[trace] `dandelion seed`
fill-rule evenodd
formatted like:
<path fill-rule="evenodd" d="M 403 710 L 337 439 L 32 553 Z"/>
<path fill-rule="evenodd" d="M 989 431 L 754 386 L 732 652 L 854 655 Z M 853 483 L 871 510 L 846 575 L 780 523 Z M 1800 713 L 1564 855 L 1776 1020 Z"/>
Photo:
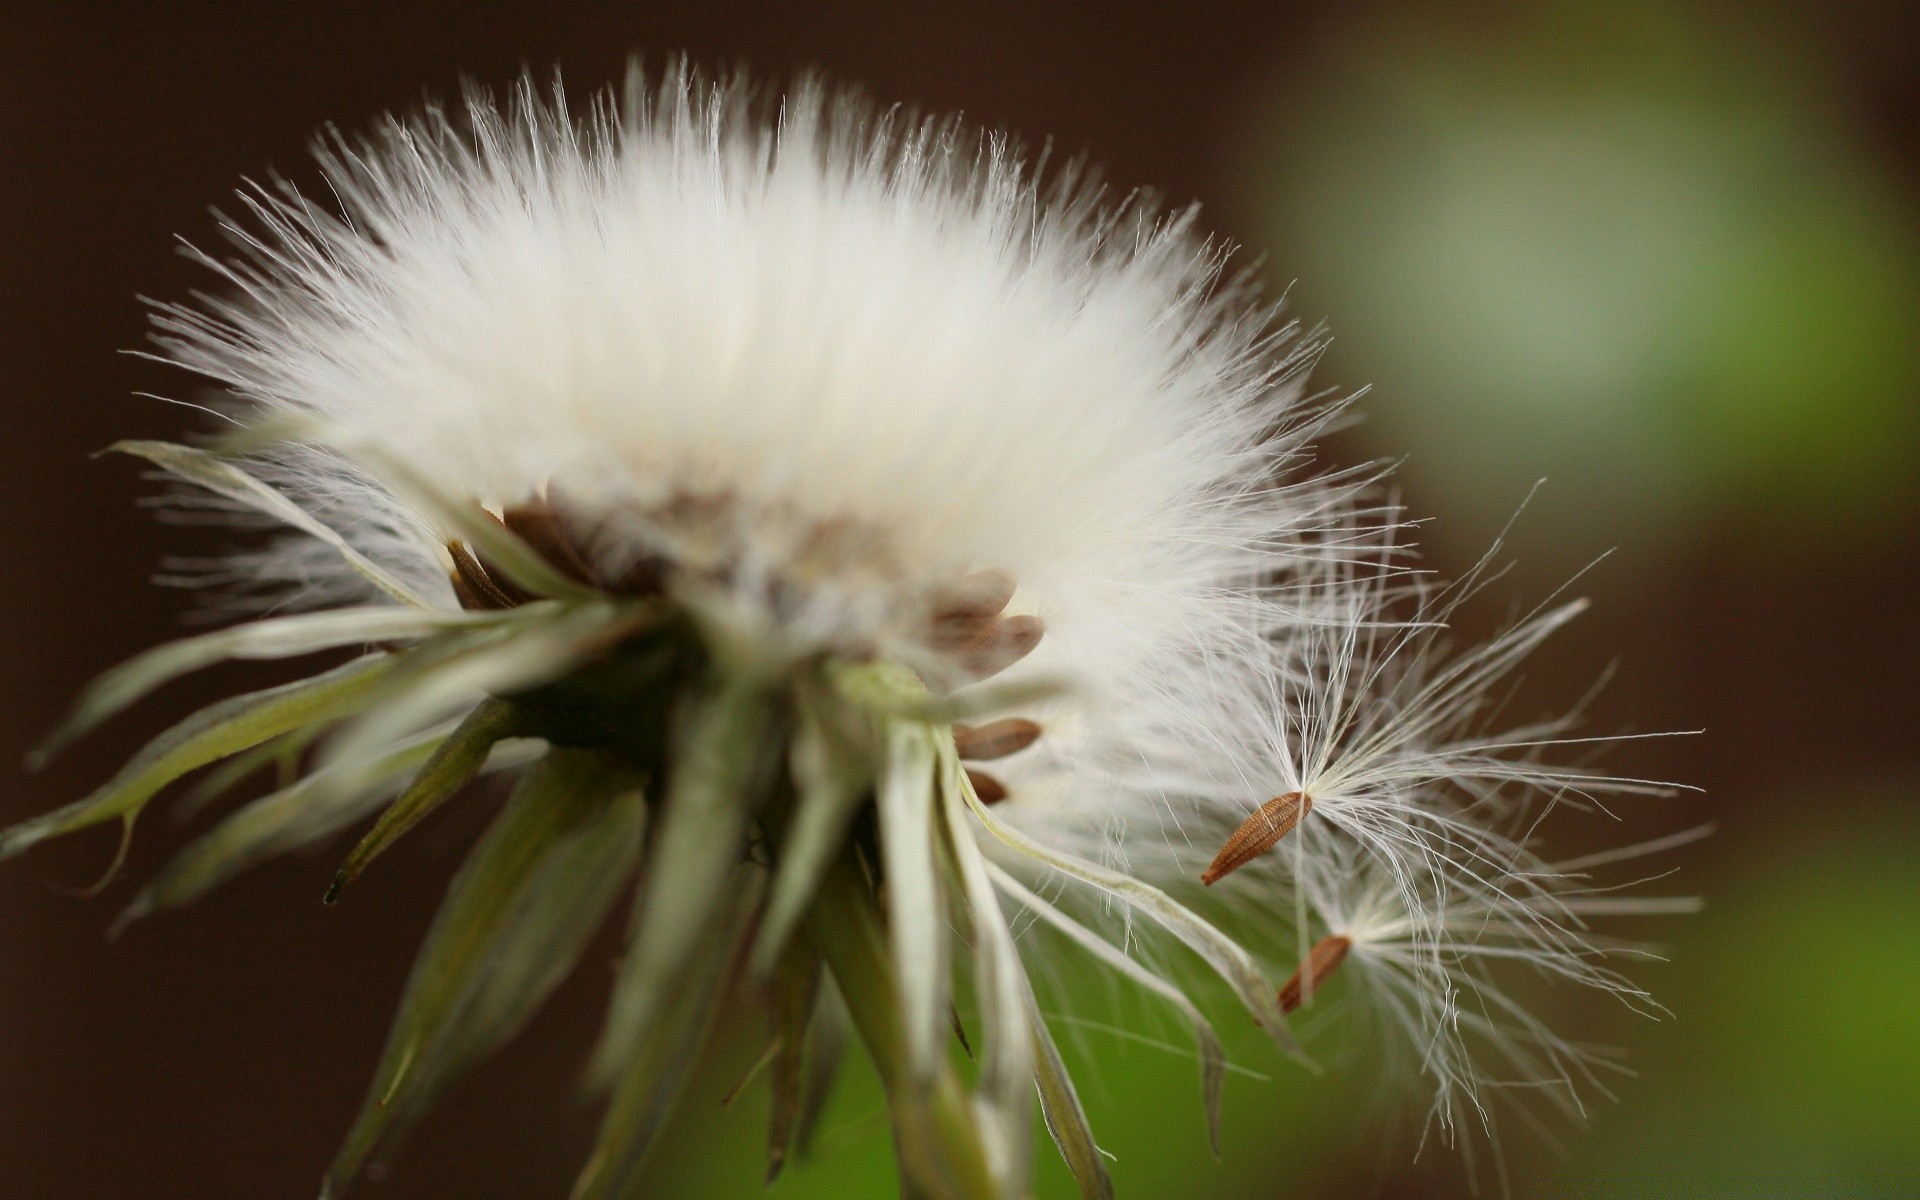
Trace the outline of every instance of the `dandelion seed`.
<path fill-rule="evenodd" d="M 974 768 L 967 768 L 965 774 L 975 794 L 983 804 L 995 804 L 1005 799 L 1009 793 L 1005 785 L 993 776 Z"/>
<path fill-rule="evenodd" d="M 1045 628 L 1039 618 L 1028 615 L 1017 615 L 1009 617 L 968 618 L 936 626 L 930 641 L 935 649 L 948 656 L 969 681 L 985 680 L 1005 671 L 1029 655 L 1040 643 Z"/>
<path fill-rule="evenodd" d="M 1302 792 L 1294 791 L 1275 797 L 1264 804 L 1238 828 L 1222 847 L 1202 876 L 1202 882 L 1209 886 L 1271 849 L 1299 824 L 1312 807 L 1312 799 Z"/>
<path fill-rule="evenodd" d="M 1017 590 L 1016 580 L 1005 571 L 987 570 L 969 573 L 955 584 L 942 590 L 934 599 L 932 620 L 936 628 L 949 623 L 978 621 L 997 616 L 1005 610 Z"/>
<path fill-rule="evenodd" d="M 1279 1003 L 1283 1011 L 1291 1014 L 1300 1008 L 1344 961 L 1352 943 L 1350 938 L 1340 935 L 1331 935 L 1316 942 L 1302 966 L 1284 983 L 1279 992 Z"/>
<path fill-rule="evenodd" d="M 1005 718 L 978 726 L 956 724 L 953 729 L 957 755 L 964 760 L 981 761 L 1006 757 L 1026 748 L 1039 738 L 1042 731 L 1038 723 L 1022 718 Z"/>

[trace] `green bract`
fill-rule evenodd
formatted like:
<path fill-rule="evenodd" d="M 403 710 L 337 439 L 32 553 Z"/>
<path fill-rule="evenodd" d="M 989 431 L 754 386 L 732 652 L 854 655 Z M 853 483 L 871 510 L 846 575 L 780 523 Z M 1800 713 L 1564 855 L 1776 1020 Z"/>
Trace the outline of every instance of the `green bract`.
<path fill-rule="evenodd" d="M 371 644 L 376 647 L 314 677 L 215 703 L 160 735 L 92 796 L 0 834 L 0 856 L 13 856 L 45 838 L 117 820 L 128 830 L 156 794 L 208 766 L 194 805 L 271 762 L 309 770 L 226 817 L 137 894 L 121 922 L 186 902 L 262 858 L 321 841 L 378 812 L 326 897 L 333 901 L 381 852 L 488 770 L 519 770 L 511 797 L 460 869 L 419 954 L 366 1102 L 329 1171 L 322 1196 L 342 1196 L 372 1156 L 424 1111 L 455 1076 L 511 1038 L 578 960 L 591 936 L 630 890 L 632 911 L 605 1029 L 587 1072 L 607 1102 L 601 1133 L 575 1188 L 576 1200 L 639 1197 L 646 1157 L 728 996 L 765 997 L 771 1088 L 769 1176 L 807 1139 L 830 1086 L 850 1019 L 887 1087 L 905 1186 L 915 1196 L 1019 1200 L 1027 1194 L 1033 1098 L 1086 1196 L 1111 1194 L 1101 1155 L 1040 1011 L 1001 906 L 1003 896 L 1185 1013 L 1197 1033 L 1207 1116 L 1216 1122 L 1224 1058 L 1212 1028 L 1181 992 L 988 860 L 979 839 L 1090 887 L 1165 927 L 1213 967 L 1283 1046 L 1292 1047 L 1273 989 L 1241 948 L 1156 888 L 1036 843 L 997 819 L 962 766 L 951 722 L 982 702 L 933 694 L 904 666 L 788 650 L 735 628 L 726 606 L 689 584 L 632 597 L 585 585 L 484 511 L 416 492 L 475 570 L 500 574 L 489 595 L 528 597 L 481 611 L 441 612 L 234 463 L 186 448 L 139 442 L 122 447 L 229 498 L 250 503 L 335 546 L 399 605 L 269 618 L 158 648 L 101 677 L 48 746 L 56 748 L 180 674 L 227 659 L 281 658 Z M 963 1073 L 953 1055 L 955 977 L 968 982 L 984 1028 L 975 1068 Z"/>

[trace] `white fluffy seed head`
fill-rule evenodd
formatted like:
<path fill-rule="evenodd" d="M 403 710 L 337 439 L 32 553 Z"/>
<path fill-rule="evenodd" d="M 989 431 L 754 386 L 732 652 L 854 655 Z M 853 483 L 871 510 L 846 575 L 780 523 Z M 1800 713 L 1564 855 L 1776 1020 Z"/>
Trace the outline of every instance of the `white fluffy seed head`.
<path fill-rule="evenodd" d="M 1384 981 L 1375 1000 L 1416 1039 L 1448 1113 L 1474 1077 L 1457 1050 L 1465 922 L 1500 922 L 1516 956 L 1612 991 L 1617 977 L 1582 970 L 1591 946 L 1542 865 L 1502 831 L 1522 828 L 1532 798 L 1642 786 L 1537 763 L 1555 725 L 1495 736 L 1479 725 L 1489 691 L 1572 610 L 1543 614 L 1488 646 L 1448 660 L 1432 644 L 1451 602 L 1399 611 L 1413 584 L 1387 534 L 1397 515 L 1364 507 L 1361 476 L 1305 476 L 1306 441 L 1327 415 L 1298 397 L 1312 343 L 1296 340 L 1183 215 L 1162 216 L 1141 200 L 1110 206 L 1076 168 L 1044 174 L 1001 137 L 891 111 L 807 81 L 777 102 L 679 69 L 596 101 L 583 121 L 524 85 L 503 108 L 484 96 L 319 147 L 336 212 L 280 181 L 242 194 L 251 218 L 228 226 L 240 257 L 208 261 L 238 294 L 160 310 L 166 357 L 225 385 L 251 420 L 285 418 L 297 435 L 261 463 L 274 480 L 373 558 L 449 605 L 443 530 L 403 500 L 396 465 L 447 495 L 502 511 L 538 501 L 562 513 L 579 548 L 608 579 L 656 558 L 722 587 L 748 624 L 782 647 L 892 656 L 937 674 L 926 623 L 969 572 L 1002 571 L 1019 582 L 1011 610 L 1043 617 L 1047 635 L 1017 671 L 1068 680 L 1068 694 L 1028 709 L 1045 734 L 990 770 L 1012 793 L 998 812 L 1042 840 L 1171 888 L 1191 884 L 1230 831 L 1271 796 L 1299 792 L 1312 802 L 1298 829 L 1207 901 L 1352 938 L 1358 975 Z M 244 571 L 298 581 L 312 602 L 335 603 L 355 585 L 318 543 L 296 542 Z M 1284 973 L 1292 948 L 1285 937 L 1257 953 Z"/>
<path fill-rule="evenodd" d="M 1262 627 L 1260 539 L 1297 537 L 1325 517 L 1319 489 L 1278 487 L 1276 460 L 1300 449 L 1291 388 L 1303 356 L 1252 294 L 1219 280 L 1220 253 L 1193 235 L 1186 215 L 1160 216 L 1139 202 L 1108 208 L 1074 169 L 1044 179 L 1004 140 L 955 123 L 888 113 L 809 81 L 771 108 L 745 88 L 675 70 L 650 89 L 638 74 L 581 122 L 524 86 L 504 110 L 478 95 L 461 111 L 393 121 L 369 139 L 324 144 L 320 163 L 343 211 L 329 215 L 284 182 L 245 195 L 254 220 L 229 227 L 244 254 L 217 266 L 241 288 L 239 299 L 164 309 L 159 321 L 169 357 L 220 382 L 257 410 L 315 420 L 362 475 L 344 477 L 335 457 L 289 459 L 285 476 L 366 533 L 421 532 L 415 575 L 435 575 L 431 535 L 391 502 L 366 447 L 424 474 L 444 490 L 499 508 L 551 493 L 573 509 L 596 553 L 615 566 L 649 552 L 720 566 L 745 596 L 780 590 L 786 631 L 829 642 L 885 642 L 929 592 L 979 567 L 1011 572 L 1050 632 L 1036 669 L 1064 670 L 1111 694 L 1148 681 L 1197 649 L 1257 658 Z"/>

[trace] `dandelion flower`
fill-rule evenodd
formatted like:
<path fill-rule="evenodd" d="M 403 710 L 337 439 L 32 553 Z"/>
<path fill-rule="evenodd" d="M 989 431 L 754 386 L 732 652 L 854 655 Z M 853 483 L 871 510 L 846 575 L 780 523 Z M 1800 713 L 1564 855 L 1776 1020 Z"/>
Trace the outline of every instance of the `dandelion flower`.
<path fill-rule="evenodd" d="M 1461 922 L 1490 921 L 1563 976 L 1619 991 L 1547 870 L 1501 831 L 1541 795 L 1641 785 L 1539 765 L 1540 729 L 1493 737 L 1467 731 L 1494 684 L 1566 614 L 1552 613 L 1445 665 L 1426 648 L 1438 619 L 1392 615 L 1407 580 L 1367 472 L 1315 474 L 1308 444 L 1336 410 L 1303 400 L 1300 380 L 1314 353 L 1182 214 L 1108 200 L 1079 167 L 1043 172 L 1002 137 L 870 105 L 812 81 L 776 101 L 678 67 L 571 114 L 558 91 L 468 100 L 318 145 L 329 206 L 276 179 L 244 190 L 228 256 L 201 254 L 226 291 L 157 310 L 159 356 L 221 385 L 234 428 L 204 445 L 121 444 L 224 506 L 277 518 L 291 533 L 207 575 L 268 610 L 227 628 L 149 651 L 96 682 L 49 752 L 178 675 L 221 661 L 359 650 L 330 671 L 217 703 L 166 731 L 91 796 L 0 834 L 0 856 L 94 824 L 132 824 L 160 790 L 204 767 L 195 802 L 280 762 L 285 785 L 229 814 L 138 893 L 123 921 L 186 902 L 248 865 L 372 820 L 327 892 L 338 901 L 388 846 L 488 771 L 513 777 L 512 795 L 458 872 L 417 960 L 377 1074 L 323 1187 L 334 1197 L 461 1072 L 513 1036 L 630 894 L 625 947 L 589 1076 L 607 1103 L 577 1200 L 638 1196 L 646 1154 L 730 995 L 767 999 L 771 1174 L 805 1141 L 834 1049 L 857 1034 L 886 1084 L 905 1188 L 938 1198 L 1025 1197 L 1034 1103 L 1087 1196 L 1111 1193 L 1103 1160 L 1029 982 L 1024 913 L 1192 1022 L 1208 1114 L 1217 1118 L 1222 1051 L 1190 988 L 1197 970 L 1218 976 L 1284 1052 L 1298 1052 L 1287 1021 L 1346 958 L 1405 983 L 1382 994 L 1451 1085 Z M 965 997 L 981 1025 L 976 1069 L 961 1073 L 948 1050 Z M 1260 933 L 1299 914 L 1295 936 Z"/>

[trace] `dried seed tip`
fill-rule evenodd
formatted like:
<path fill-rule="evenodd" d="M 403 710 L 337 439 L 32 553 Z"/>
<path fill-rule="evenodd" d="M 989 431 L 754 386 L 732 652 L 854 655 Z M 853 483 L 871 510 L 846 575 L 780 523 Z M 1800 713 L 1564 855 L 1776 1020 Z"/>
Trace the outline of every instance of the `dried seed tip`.
<path fill-rule="evenodd" d="M 991 775 L 973 768 L 966 768 L 966 774 L 978 798 L 983 804 L 992 805 L 1005 799 L 1008 794 L 1006 787 Z"/>
<path fill-rule="evenodd" d="M 1333 935 L 1321 939 L 1312 947 L 1304 964 L 1287 980 L 1278 993 L 1278 1004 L 1284 1013 L 1291 1014 L 1302 1006 L 1344 960 L 1351 946 L 1351 939 L 1342 935 Z"/>
<path fill-rule="evenodd" d="M 463 607 L 472 610 L 496 610 L 516 607 L 530 599 L 492 576 L 464 543 L 456 540 L 446 543 L 454 564 L 453 585 Z"/>
<path fill-rule="evenodd" d="M 971 1061 L 975 1059 L 975 1055 L 956 1005 L 950 1005 L 950 1023 L 952 1031 L 966 1056 Z"/>
<path fill-rule="evenodd" d="M 1298 825 L 1312 806 L 1311 798 L 1298 791 L 1277 796 L 1264 804 L 1238 828 L 1222 847 L 1201 878 L 1204 885 L 1211 885 L 1270 849 Z"/>
<path fill-rule="evenodd" d="M 978 761 L 997 759 L 1013 754 L 1029 746 L 1040 736 L 1042 729 L 1036 722 L 1021 718 L 1006 718 L 975 726 L 955 723 L 953 730 L 958 756 L 963 759 Z"/>
<path fill-rule="evenodd" d="M 979 620 L 999 615 L 1010 601 L 1018 585 L 1010 574 L 996 570 L 984 570 L 968 574 L 955 585 L 936 594 L 931 607 L 932 620 L 936 623 L 965 620 Z"/>
<path fill-rule="evenodd" d="M 469 582 L 456 555 L 455 570 L 451 572 L 449 578 L 458 602 L 463 610 L 470 611 L 482 610 L 490 607 L 487 601 Z"/>

